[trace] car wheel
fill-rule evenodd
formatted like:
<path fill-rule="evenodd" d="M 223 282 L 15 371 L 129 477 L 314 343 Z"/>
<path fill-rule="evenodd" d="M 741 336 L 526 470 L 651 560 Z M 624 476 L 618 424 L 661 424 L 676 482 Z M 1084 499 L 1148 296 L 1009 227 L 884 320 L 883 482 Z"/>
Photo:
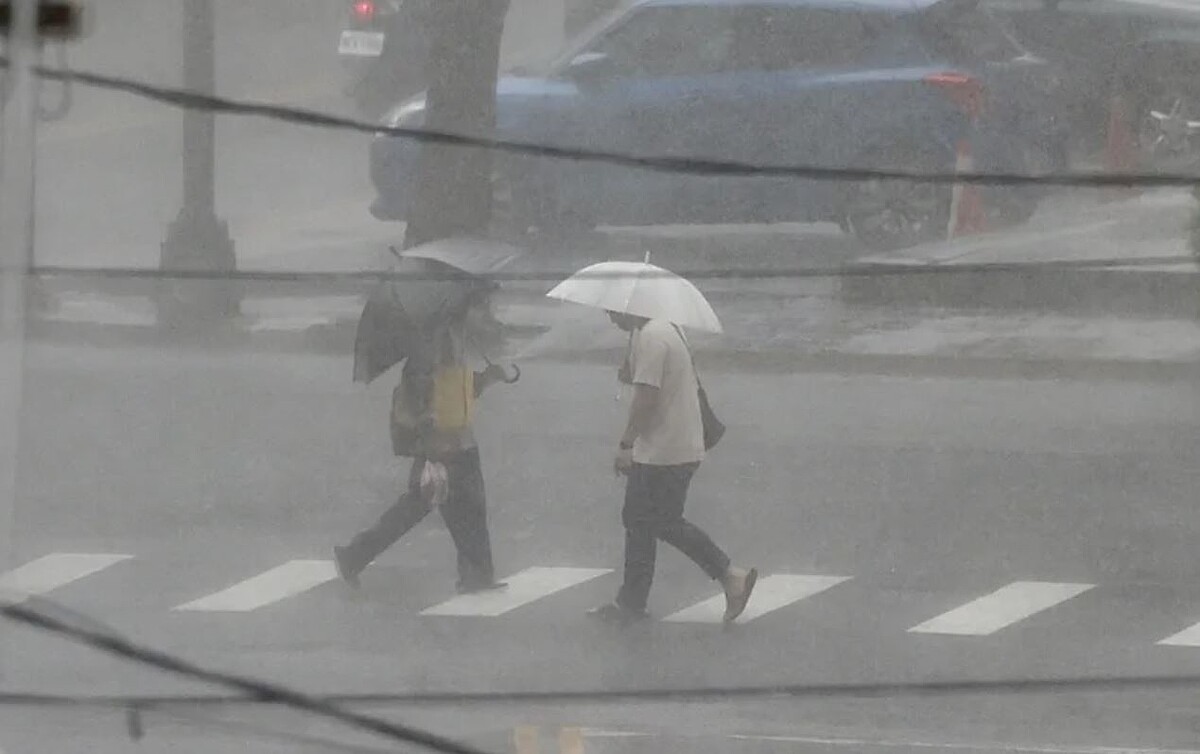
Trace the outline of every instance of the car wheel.
<path fill-rule="evenodd" d="M 900 249 L 945 238 L 951 198 L 951 186 L 944 184 L 934 184 L 900 180 L 871 180 L 854 184 L 846 198 L 843 225 L 867 247 L 879 251 Z M 928 158 L 906 158 L 867 162 L 870 166 L 882 168 L 894 166 L 925 171 L 936 170 L 936 161 Z"/>

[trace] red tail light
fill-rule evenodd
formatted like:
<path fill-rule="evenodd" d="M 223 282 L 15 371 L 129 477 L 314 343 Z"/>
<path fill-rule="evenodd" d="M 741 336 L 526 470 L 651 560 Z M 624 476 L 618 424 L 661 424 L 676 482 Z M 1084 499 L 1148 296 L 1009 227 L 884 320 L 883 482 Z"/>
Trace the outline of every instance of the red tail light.
<path fill-rule="evenodd" d="M 982 85 L 978 80 L 966 74 L 955 72 L 946 72 L 930 75 L 925 77 L 924 81 L 938 88 L 969 116 L 973 118 L 979 115 L 982 109 L 984 100 L 984 93 Z"/>
<path fill-rule="evenodd" d="M 370 22 L 374 20 L 376 13 L 376 5 L 374 0 L 359 0 L 353 4 L 352 12 L 356 19 L 362 22 Z"/>

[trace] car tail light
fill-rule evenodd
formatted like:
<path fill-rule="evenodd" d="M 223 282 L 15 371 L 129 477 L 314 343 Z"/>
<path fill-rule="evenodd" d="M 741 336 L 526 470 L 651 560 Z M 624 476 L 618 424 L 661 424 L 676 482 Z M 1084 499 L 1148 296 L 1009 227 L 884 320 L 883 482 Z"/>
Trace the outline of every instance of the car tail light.
<path fill-rule="evenodd" d="M 368 23 L 374 20 L 376 13 L 376 3 L 372 0 L 357 0 L 353 5 L 352 10 L 354 17 L 359 21 Z"/>
<path fill-rule="evenodd" d="M 978 116 L 983 107 L 984 93 L 981 82 L 969 75 L 957 72 L 945 72 L 930 75 L 925 77 L 924 81 L 940 90 L 947 96 L 969 116 L 973 118 Z"/>

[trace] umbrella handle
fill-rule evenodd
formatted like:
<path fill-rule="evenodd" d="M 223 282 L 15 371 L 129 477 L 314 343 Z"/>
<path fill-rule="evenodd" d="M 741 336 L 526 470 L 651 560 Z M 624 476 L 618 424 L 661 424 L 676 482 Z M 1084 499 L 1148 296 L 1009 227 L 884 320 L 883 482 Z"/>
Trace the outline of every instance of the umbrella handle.
<path fill-rule="evenodd" d="M 521 371 L 518 365 L 512 363 L 512 367 L 514 371 L 514 374 L 512 378 L 508 378 L 507 373 L 504 378 L 504 382 L 509 385 L 517 383 L 521 377 Z"/>

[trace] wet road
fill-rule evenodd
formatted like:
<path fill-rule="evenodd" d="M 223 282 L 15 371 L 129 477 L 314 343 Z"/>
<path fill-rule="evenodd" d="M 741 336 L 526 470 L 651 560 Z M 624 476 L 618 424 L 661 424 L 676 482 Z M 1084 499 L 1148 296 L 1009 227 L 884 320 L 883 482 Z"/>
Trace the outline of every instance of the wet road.
<path fill-rule="evenodd" d="M 697 477 L 689 513 L 740 561 L 756 563 L 765 576 L 750 620 L 728 631 L 704 621 L 713 586 L 679 554 L 664 550 L 651 606 L 656 620 L 624 632 L 590 624 L 582 612 L 613 595 L 620 563 L 619 486 L 609 471 L 610 446 L 621 423 L 611 369 L 530 363 L 520 386 L 491 395 L 481 423 L 498 570 L 518 585 L 494 604 L 453 600 L 453 555 L 446 532 L 432 518 L 367 572 L 357 593 L 332 580 L 328 551 L 383 509 L 405 471 L 389 456 L 383 417 L 389 386 L 351 387 L 345 360 L 313 357 L 37 347 L 30 355 L 14 565 L 34 563 L 18 575 L 56 600 L 135 638 L 223 668 L 258 673 L 318 692 L 597 688 L 1189 672 L 1200 667 L 1193 624 L 1200 620 L 1193 450 L 1198 416 L 1193 386 L 1173 383 L 918 379 L 712 372 L 706 379 L 731 433 Z M 968 697 L 946 700 L 838 700 L 675 706 L 500 708 L 476 712 L 420 710 L 405 718 L 501 747 L 517 725 L 586 727 L 588 751 L 715 750 L 783 751 L 976 749 L 1183 746 L 1194 733 L 1190 692 L 1156 694 Z M 57 692 L 178 690 L 174 682 L 23 631 L 8 634 L 6 686 Z M 614 732 L 657 734 L 647 748 Z"/>

